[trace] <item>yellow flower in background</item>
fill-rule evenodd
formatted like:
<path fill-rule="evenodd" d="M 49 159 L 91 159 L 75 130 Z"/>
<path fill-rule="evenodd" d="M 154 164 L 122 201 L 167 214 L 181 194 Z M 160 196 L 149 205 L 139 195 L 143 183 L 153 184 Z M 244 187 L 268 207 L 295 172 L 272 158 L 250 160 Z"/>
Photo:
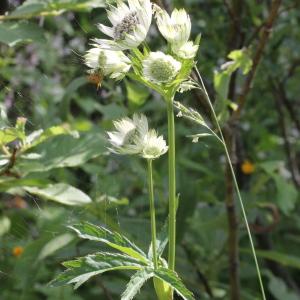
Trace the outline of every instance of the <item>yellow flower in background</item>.
<path fill-rule="evenodd" d="M 21 256 L 24 251 L 24 248 L 20 246 L 15 246 L 12 250 L 12 252 L 13 256 L 17 257 Z"/>
<path fill-rule="evenodd" d="M 252 174 L 255 170 L 255 165 L 251 162 L 248 160 L 246 160 L 242 163 L 241 168 L 242 172 L 247 175 Z"/>

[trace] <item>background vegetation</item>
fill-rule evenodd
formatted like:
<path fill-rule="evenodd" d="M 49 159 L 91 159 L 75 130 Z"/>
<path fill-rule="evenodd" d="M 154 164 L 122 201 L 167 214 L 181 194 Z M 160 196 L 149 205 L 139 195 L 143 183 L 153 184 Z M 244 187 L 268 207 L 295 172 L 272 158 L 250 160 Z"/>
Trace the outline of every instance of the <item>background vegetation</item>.
<path fill-rule="evenodd" d="M 107 153 L 104 131 L 111 128 L 111 120 L 139 111 L 146 114 L 151 121 L 151 125 L 166 136 L 166 119 L 163 101 L 155 94 L 128 80 L 119 84 L 106 79 L 99 90 L 87 77 L 82 57 L 91 37 L 100 36 L 95 24 L 105 20 L 104 0 L 10 0 L 2 0 L 0 6 L 0 97 L 1 119 L 0 143 L 4 151 L 0 158 L 0 298 L 5 300 L 26 299 L 73 299 L 118 299 L 128 279 L 123 273 L 109 273 L 96 277 L 74 292 L 71 287 L 51 288 L 46 284 L 63 270 L 59 262 L 100 249 L 98 244 L 79 241 L 65 226 L 84 220 L 107 225 L 110 229 L 121 230 L 145 250 L 150 240 L 146 172 L 142 161 L 136 158 L 112 156 Z M 193 35 L 202 34 L 201 46 L 197 58 L 198 64 L 220 116 L 236 170 L 255 242 L 268 299 L 281 300 L 296 300 L 300 298 L 300 217 L 299 193 L 300 181 L 300 83 L 300 4 L 298 0 L 272 1 L 250 0 L 185 0 L 169 1 L 156 1 L 170 11 L 173 7 L 184 7 L 192 17 Z M 195 143 L 187 136 L 199 133 L 201 129 L 188 121 L 177 117 L 177 173 L 180 202 L 178 221 L 177 271 L 198 299 L 260 299 L 259 287 L 246 233 L 222 149 L 213 139 L 206 137 Z M 155 164 L 156 199 L 159 223 L 163 225 L 167 210 L 167 160 L 165 156 Z M 201 94 L 193 91 L 176 100 L 196 109 L 210 119 L 209 111 Z M 150 282 L 136 299 L 153 299 L 153 290 Z M 162 44 L 153 28 L 149 42 L 154 47 Z M 234 67 L 225 70 L 220 67 L 229 60 Z"/>

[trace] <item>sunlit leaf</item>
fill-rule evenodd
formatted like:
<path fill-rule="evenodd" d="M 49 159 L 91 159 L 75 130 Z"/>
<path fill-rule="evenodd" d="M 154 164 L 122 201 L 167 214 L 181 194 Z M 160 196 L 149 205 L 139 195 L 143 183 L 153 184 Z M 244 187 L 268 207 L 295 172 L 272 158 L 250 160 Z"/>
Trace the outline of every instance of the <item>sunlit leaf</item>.
<path fill-rule="evenodd" d="M 47 200 L 51 200 L 62 204 L 69 205 L 76 205 L 78 206 L 87 204 L 91 202 L 91 200 L 89 196 L 78 189 L 74 187 L 64 183 L 59 183 L 57 184 L 50 185 L 45 188 L 31 187 L 23 187 L 26 191 L 34 195 L 38 196 Z"/>
<path fill-rule="evenodd" d="M 74 283 L 76 288 L 77 288 L 93 276 L 109 271 L 116 270 L 138 270 L 144 267 L 139 260 L 137 260 L 129 256 L 121 254 L 106 252 L 99 252 L 94 254 L 83 257 L 78 258 L 74 260 L 64 262 L 63 265 L 69 269 L 57 276 L 50 284 L 53 286 L 58 286 L 66 284 L 70 284 Z"/>
<path fill-rule="evenodd" d="M 38 261 L 43 259 L 51 255 L 71 242 L 74 238 L 74 236 L 68 233 L 65 233 L 54 238 L 45 244 L 43 248 L 41 250 L 38 257 L 37 258 Z"/>
<path fill-rule="evenodd" d="M 43 31 L 39 26 L 33 23 L 25 22 L 26 21 L 18 23 L 10 22 L 8 22 L 0 23 L 0 42 L 4 43 L 11 47 L 13 47 L 20 43 L 26 43 L 34 41 L 35 42 L 42 42 L 45 40 L 44 36 Z"/>
<path fill-rule="evenodd" d="M 149 268 L 145 268 L 135 273 L 130 279 L 130 280 L 127 285 L 126 289 L 123 293 L 121 297 L 121 300 L 132 300 L 140 290 L 147 280 L 151 278 L 154 274 L 153 269 Z"/>
<path fill-rule="evenodd" d="M 147 258 L 145 253 L 132 242 L 124 236 L 117 232 L 113 232 L 103 227 L 97 226 L 92 224 L 88 222 L 85 222 L 80 224 L 69 227 L 77 233 L 80 238 L 101 242 L 109 246 L 130 256 L 140 260 L 143 262 L 148 262 Z"/>
<path fill-rule="evenodd" d="M 193 293 L 188 290 L 175 272 L 169 269 L 165 268 L 160 268 L 155 270 L 154 271 L 154 275 L 155 277 L 164 281 L 170 285 L 176 292 L 179 295 L 185 300 L 195 300 Z"/>
<path fill-rule="evenodd" d="M 39 16 L 45 16 L 58 15 L 63 13 L 67 11 L 89 11 L 94 8 L 101 7 L 105 7 L 105 0 L 59 0 L 61 1 L 54 0 L 50 0 L 46 1 L 42 0 L 27 0 L 21 5 L 17 7 L 14 11 L 7 15 L 1 17 L 0 19 L 24 19 L 31 18 Z"/>

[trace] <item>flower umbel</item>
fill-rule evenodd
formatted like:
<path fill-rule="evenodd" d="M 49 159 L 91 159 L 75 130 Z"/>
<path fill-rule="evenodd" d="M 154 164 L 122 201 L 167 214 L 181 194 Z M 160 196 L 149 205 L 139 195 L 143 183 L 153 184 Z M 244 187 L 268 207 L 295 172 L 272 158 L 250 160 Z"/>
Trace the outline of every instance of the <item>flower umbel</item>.
<path fill-rule="evenodd" d="M 112 28 L 101 24 L 98 25 L 99 30 L 113 39 L 114 40 L 100 39 L 94 39 L 99 44 L 101 48 L 111 50 L 124 50 L 138 47 L 145 39 L 152 21 L 152 9 L 150 0 L 128 0 L 128 5 L 121 1 L 118 2 L 116 7 L 112 6 L 110 8 L 107 12 L 109 20 L 112 24 Z"/>
<path fill-rule="evenodd" d="M 143 115 L 134 114 L 132 119 L 128 118 L 124 118 L 114 122 L 114 126 L 116 131 L 111 132 L 107 132 L 109 137 L 109 141 L 112 146 L 109 150 L 114 153 L 121 154 L 137 154 L 141 156 L 146 159 L 155 159 L 164 154 L 168 149 L 165 141 L 162 136 L 158 136 L 155 130 L 149 130 L 147 118 Z"/>
<path fill-rule="evenodd" d="M 191 30 L 191 22 L 189 16 L 184 9 L 179 9 L 181 10 L 175 9 L 172 13 L 170 17 L 167 12 L 156 5 L 154 5 L 155 16 L 159 30 L 166 40 L 171 44 L 183 45 L 187 42 L 190 36 Z"/>
<path fill-rule="evenodd" d="M 168 145 L 167 147 L 166 142 L 163 137 L 164 136 L 158 136 L 156 131 L 152 129 L 148 132 L 144 138 L 141 156 L 146 159 L 155 159 L 166 153 L 168 149 Z"/>
<path fill-rule="evenodd" d="M 85 59 L 85 64 L 90 68 L 92 72 L 98 71 L 105 76 L 109 76 L 109 77 L 117 80 L 122 79 L 129 70 L 131 66 L 131 62 L 122 51 L 116 51 L 104 50 L 97 46 L 94 47 L 96 48 L 92 48 L 87 51 L 84 57 Z"/>
<path fill-rule="evenodd" d="M 148 123 L 147 119 L 144 115 L 140 115 L 134 114 L 133 119 L 128 118 L 124 118 L 113 122 L 116 131 L 111 132 L 107 132 L 112 148 L 108 148 L 111 152 L 119 154 L 138 154 L 141 150 L 141 144 L 139 141 L 140 135 L 145 135 L 148 131 Z"/>
<path fill-rule="evenodd" d="M 147 58 L 143 60 L 142 65 L 143 63 L 143 75 L 147 80 L 157 84 L 168 83 L 172 81 L 179 72 L 181 67 L 181 63 L 173 58 L 172 56 L 164 54 L 164 53 L 159 51 L 157 52 L 151 52 Z"/>
<path fill-rule="evenodd" d="M 172 50 L 174 54 L 175 52 L 177 56 L 184 59 L 191 59 L 195 57 L 199 47 L 200 46 L 196 44 L 195 45 L 193 41 L 188 41 L 182 45 L 178 46 L 177 44 L 172 45 Z"/>

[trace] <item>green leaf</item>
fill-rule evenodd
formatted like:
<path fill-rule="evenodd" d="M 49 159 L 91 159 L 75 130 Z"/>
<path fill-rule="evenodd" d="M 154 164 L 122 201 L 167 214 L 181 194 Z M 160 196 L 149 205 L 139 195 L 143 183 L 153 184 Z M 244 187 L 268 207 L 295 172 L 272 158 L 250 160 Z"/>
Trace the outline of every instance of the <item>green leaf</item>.
<path fill-rule="evenodd" d="M 68 233 L 66 233 L 58 236 L 47 242 L 41 250 L 37 258 L 37 261 L 43 260 L 45 258 L 51 255 L 71 242 L 74 238 L 74 236 Z"/>
<path fill-rule="evenodd" d="M 37 42 L 42 42 L 45 40 L 44 36 L 43 31 L 39 26 L 33 23 L 25 22 L 16 23 L 10 22 L 6 22 L 4 23 L 0 23 L 0 42 L 2 42 L 6 44 L 11 47 L 13 47 L 20 43 L 26 43 L 34 41 Z"/>
<path fill-rule="evenodd" d="M 175 272 L 166 268 L 158 268 L 160 269 L 154 270 L 154 275 L 155 277 L 164 281 L 172 287 L 177 293 L 179 295 L 185 300 L 195 300 L 193 293 L 192 293 L 187 289 L 178 276 Z"/>
<path fill-rule="evenodd" d="M 11 178 L 3 178 L 5 179 L 0 179 L 0 191 L 2 192 L 7 191 L 10 189 L 18 187 L 42 187 L 40 188 L 46 187 L 49 183 L 49 181 L 44 179 L 36 178 L 17 178 L 19 179 Z"/>
<path fill-rule="evenodd" d="M 231 72 L 236 70 L 237 68 L 241 68 L 243 72 L 244 76 L 245 75 L 251 70 L 253 63 L 252 59 L 251 58 L 249 50 L 245 48 L 242 49 L 234 50 L 229 53 L 228 58 L 232 59 L 234 62 L 233 66 L 231 66 L 232 70 Z"/>
<path fill-rule="evenodd" d="M 22 147 L 24 151 L 36 146 L 41 143 L 55 136 L 62 135 L 69 135 L 73 137 L 74 138 L 79 138 L 79 135 L 77 131 L 73 131 L 70 129 L 68 124 L 65 124 L 57 126 L 53 126 L 49 128 L 44 131 L 42 130 L 38 130 L 33 132 L 29 135 L 26 138 L 25 143 L 25 147 Z"/>
<path fill-rule="evenodd" d="M 285 300 L 295 300 L 299 299 L 299 296 L 295 293 L 293 291 L 289 290 L 287 286 L 283 280 L 279 278 L 274 276 L 271 273 L 269 274 L 270 280 L 268 285 L 270 293 L 274 296 L 275 299 L 280 300 L 284 299 Z"/>
<path fill-rule="evenodd" d="M 15 140 L 16 139 L 22 139 L 23 137 L 22 133 L 20 132 L 15 128 L 11 127 L 6 127 L 8 128 L 4 128 L 0 129 L 0 145 L 2 146 Z"/>
<path fill-rule="evenodd" d="M 127 285 L 126 289 L 123 293 L 121 297 L 121 300 L 132 300 L 136 295 L 147 280 L 151 278 L 154 274 L 153 269 L 147 268 L 145 268 L 135 273 L 131 278 L 128 284 Z"/>
<path fill-rule="evenodd" d="M 222 71 L 221 72 L 215 71 L 214 74 L 214 81 L 213 79 L 214 84 L 214 88 L 219 97 L 224 101 L 226 99 L 227 99 L 229 87 L 229 84 L 231 75 L 226 72 Z"/>
<path fill-rule="evenodd" d="M 275 181 L 277 190 L 277 194 L 276 199 L 278 205 L 281 210 L 285 215 L 289 215 L 294 209 L 297 201 L 298 196 L 298 192 L 297 190 L 292 183 L 287 182 L 286 179 L 282 178 L 281 176 L 275 175 L 273 177 Z"/>
<path fill-rule="evenodd" d="M 277 262 L 284 266 L 291 267 L 295 268 L 300 269 L 300 258 L 293 256 L 289 254 L 288 255 L 286 254 L 274 251 L 258 250 L 256 250 L 256 252 L 257 256 Z M 241 251 L 248 254 L 248 253 L 252 255 L 250 250 L 246 249 L 241 249 Z"/>
<path fill-rule="evenodd" d="M 85 222 L 80 224 L 69 227 L 77 233 L 80 238 L 101 242 L 106 244 L 111 247 L 124 253 L 128 255 L 145 263 L 149 263 L 145 253 L 132 242 L 122 235 L 116 232 L 113 232 L 105 228 L 94 225 L 88 222 Z"/>
<path fill-rule="evenodd" d="M 90 203 L 91 201 L 90 197 L 84 193 L 80 190 L 74 187 L 64 183 L 59 183 L 57 184 L 50 185 L 45 188 L 31 187 L 24 187 L 25 190 L 30 193 L 45 199 L 54 201 L 62 204 L 76 206 L 84 205 Z"/>
<path fill-rule="evenodd" d="M 104 252 L 99 252 L 94 254 L 83 257 L 78 258 L 74 260 L 64 262 L 63 265 L 69 269 L 57 276 L 50 284 L 53 286 L 59 286 L 61 285 L 75 283 L 75 288 L 77 288 L 93 276 L 109 271 L 116 270 L 139 270 L 144 268 L 140 261 L 126 255 L 114 253 Z"/>
<path fill-rule="evenodd" d="M 135 83 L 131 82 L 127 80 L 126 83 L 127 97 L 130 103 L 131 103 L 136 106 L 140 106 L 143 105 L 149 96 L 149 90 L 142 85 L 139 85 Z"/>
<path fill-rule="evenodd" d="M 46 0 L 48 1 L 40 0 L 26 0 L 22 5 L 17 7 L 13 12 L 7 15 L 0 17 L 0 20 L 11 19 L 24 19 L 31 18 L 39 16 L 47 16 L 58 15 L 63 13 L 67 11 L 89 11 L 94 8 L 101 7 L 105 7 L 105 0 Z"/>
<path fill-rule="evenodd" d="M 2 216 L 1 218 L 0 216 L 0 237 L 1 237 L 7 233 L 8 233 L 11 227 L 11 223 L 10 219 L 6 216 Z"/>
<path fill-rule="evenodd" d="M 44 172 L 55 168 L 70 167 L 75 167 L 83 164 L 87 161 L 100 155 L 101 155 L 107 151 L 106 147 L 106 139 L 100 130 L 92 131 L 82 135 L 77 140 L 70 136 L 58 136 L 50 140 L 47 140 L 38 146 L 34 151 L 43 154 L 35 159 L 26 159 L 26 157 L 21 157 L 17 163 L 18 169 L 22 175 L 34 172 Z"/>
<path fill-rule="evenodd" d="M 298 196 L 298 192 L 292 183 L 289 182 L 280 175 L 279 175 L 281 163 L 280 161 L 266 161 L 266 162 L 259 164 L 269 176 L 274 180 L 276 187 L 277 191 L 276 200 L 277 204 L 282 212 L 286 215 L 288 215 L 294 210 L 297 200 Z"/>

